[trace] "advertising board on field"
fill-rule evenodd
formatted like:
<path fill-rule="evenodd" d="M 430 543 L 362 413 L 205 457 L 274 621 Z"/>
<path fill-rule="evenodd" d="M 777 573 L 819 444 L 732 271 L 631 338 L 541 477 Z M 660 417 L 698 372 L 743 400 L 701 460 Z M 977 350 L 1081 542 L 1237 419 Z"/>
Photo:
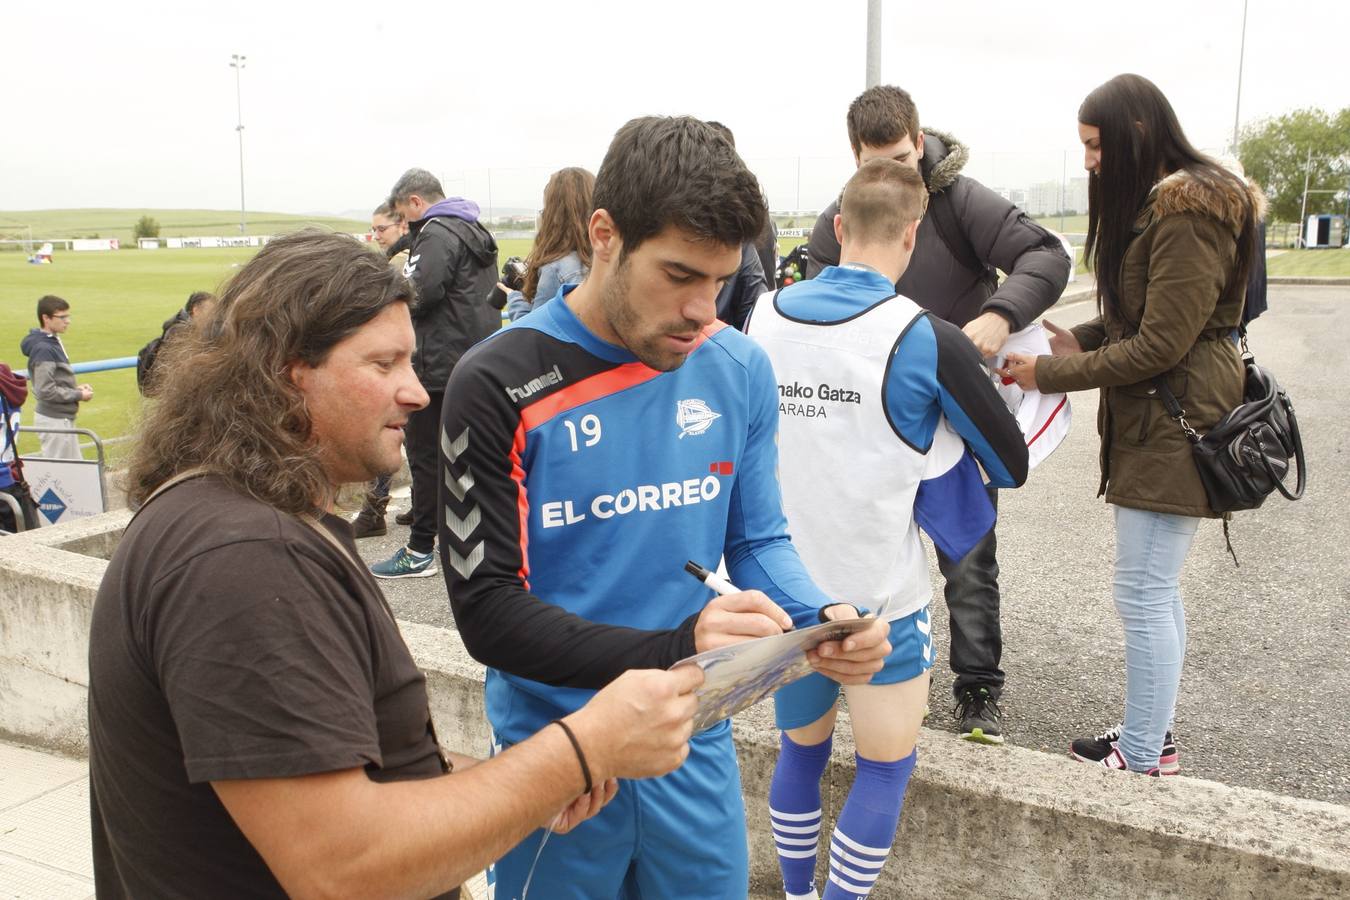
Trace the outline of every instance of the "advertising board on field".
<path fill-rule="evenodd" d="M 241 235 L 239 236 L 208 236 L 170 237 L 166 239 L 166 248 L 171 249 L 193 249 L 204 248 L 208 249 L 260 247 L 269 240 L 271 236 L 257 235 Z"/>
<path fill-rule="evenodd" d="M 75 239 L 71 242 L 73 251 L 81 252 L 92 251 L 110 251 L 119 249 L 119 239 Z"/>

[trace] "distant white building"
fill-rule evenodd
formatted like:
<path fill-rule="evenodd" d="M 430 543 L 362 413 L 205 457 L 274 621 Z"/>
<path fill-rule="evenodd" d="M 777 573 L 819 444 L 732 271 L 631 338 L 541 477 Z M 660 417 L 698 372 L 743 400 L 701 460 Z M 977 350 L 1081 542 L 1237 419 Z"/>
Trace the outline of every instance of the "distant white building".
<path fill-rule="evenodd" d="M 1016 188 L 991 188 L 996 193 L 1013 204 L 1025 210 L 1027 201 L 1027 190 Z"/>
<path fill-rule="evenodd" d="M 1088 201 L 1088 181 L 1086 177 L 1070 178 L 1065 184 L 1059 181 L 1045 181 L 1031 185 L 1026 193 L 1027 200 L 1023 207 L 1031 216 L 1046 216 L 1066 210 L 1081 214 L 1086 212 Z"/>

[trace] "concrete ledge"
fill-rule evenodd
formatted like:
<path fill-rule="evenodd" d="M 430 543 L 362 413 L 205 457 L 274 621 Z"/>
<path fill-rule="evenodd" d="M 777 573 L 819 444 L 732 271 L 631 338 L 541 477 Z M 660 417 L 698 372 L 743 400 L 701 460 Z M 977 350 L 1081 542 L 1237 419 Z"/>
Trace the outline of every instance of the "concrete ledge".
<path fill-rule="evenodd" d="M 1330 897 L 1350 895 L 1350 808 L 1184 778 L 1153 779 L 1095 769 L 1061 757 L 1025 749 L 978 747 L 925 728 L 894 854 L 874 891 L 873 897 L 978 895 L 988 897 L 1130 896 L 1135 897 Z M 0 540 L 0 736 L 77 755 L 87 755 L 86 696 L 89 616 L 106 561 L 129 517 L 125 510 Z M 483 667 L 468 657 L 455 631 L 401 621 L 404 636 L 428 679 L 432 711 L 440 738 L 447 747 L 467 754 L 486 755 L 489 737 L 483 710 Z M 777 864 L 767 817 L 767 791 L 779 744 L 769 708 L 763 706 L 740 717 L 735 728 L 750 830 L 753 889 L 771 895 L 778 890 Z M 830 820 L 843 802 L 853 775 L 851 743 L 840 733 L 825 787 L 824 802 Z"/>
<path fill-rule="evenodd" d="M 0 543 L 0 558 L 16 555 L 30 555 L 33 551 L 19 548 L 53 548 L 106 561 L 110 559 L 132 514 L 130 510 L 123 508 L 99 515 L 71 520 L 58 525 L 35 529 L 9 536 Z M 47 566 L 48 573 L 53 574 L 54 566 Z"/>
<path fill-rule="evenodd" d="M 1096 299 L 1095 284 L 1090 282 L 1086 287 L 1071 286 L 1064 291 L 1056 302 L 1055 307 L 1064 306 Z"/>
<path fill-rule="evenodd" d="M 1350 277 L 1342 276 L 1313 276 L 1273 275 L 1268 277 L 1268 283 L 1274 285 L 1336 285 L 1343 286 L 1350 285 Z"/>
<path fill-rule="evenodd" d="M 87 648 L 91 609 L 107 562 L 129 517 L 124 510 L 0 538 L 0 666 L 0 736 L 75 755 L 87 755 L 86 703 L 88 679 Z"/>
<path fill-rule="evenodd" d="M 923 730 L 919 745 L 920 761 L 911 784 L 893 857 L 874 890 L 873 897 L 976 895 L 1016 897 L 1102 896 L 1163 897 L 1331 897 L 1350 892 L 1350 809 L 1182 777 L 1154 779 L 1097 769 L 1061 757 L 1016 747 L 990 748 L 957 741 L 949 733 Z M 456 633 L 401 621 L 406 639 L 429 678 L 438 734 L 451 749 L 473 755 L 486 754 L 487 734 L 481 719 L 483 668 L 468 658 Z M 737 720 L 735 730 L 750 830 L 753 890 L 771 893 L 779 889 L 777 862 L 767 812 L 767 793 L 779 746 L 769 709 L 757 708 Z M 851 741 L 840 732 L 822 800 L 831 823 L 843 803 L 853 776 Z"/>

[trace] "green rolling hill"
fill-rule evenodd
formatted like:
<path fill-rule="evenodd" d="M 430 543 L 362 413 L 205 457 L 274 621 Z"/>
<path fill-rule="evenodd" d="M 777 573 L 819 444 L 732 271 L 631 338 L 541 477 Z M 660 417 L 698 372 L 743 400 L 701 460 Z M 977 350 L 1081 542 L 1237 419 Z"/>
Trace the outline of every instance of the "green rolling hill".
<path fill-rule="evenodd" d="M 64 209 L 0 211 L 0 239 L 28 239 L 30 227 L 33 239 L 88 237 L 117 238 L 126 245 L 131 245 L 135 223 L 146 214 L 160 223 L 160 237 L 179 236 L 224 236 L 238 234 L 239 214 L 237 210 L 90 208 L 86 209 Z M 308 225 L 316 225 L 342 231 L 361 232 L 368 229 L 368 222 L 352 219 L 256 211 L 248 213 L 246 219 L 249 234 L 271 234 L 293 230 Z"/>

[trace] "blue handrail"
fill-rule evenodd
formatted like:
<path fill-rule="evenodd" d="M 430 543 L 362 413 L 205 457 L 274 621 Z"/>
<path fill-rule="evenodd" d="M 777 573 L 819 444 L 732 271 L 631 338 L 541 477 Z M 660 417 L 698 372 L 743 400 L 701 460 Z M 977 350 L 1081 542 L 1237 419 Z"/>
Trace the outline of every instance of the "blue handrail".
<path fill-rule="evenodd" d="M 109 359 L 73 364 L 72 369 L 74 373 L 78 374 L 126 368 L 134 368 L 138 362 L 136 356 Z"/>
<path fill-rule="evenodd" d="M 134 368 L 137 363 L 137 356 L 115 358 L 79 363 L 75 363 L 71 366 L 73 373 L 80 374 L 126 368 Z M 28 371 L 25 369 L 16 371 L 17 375 L 28 378 Z"/>

